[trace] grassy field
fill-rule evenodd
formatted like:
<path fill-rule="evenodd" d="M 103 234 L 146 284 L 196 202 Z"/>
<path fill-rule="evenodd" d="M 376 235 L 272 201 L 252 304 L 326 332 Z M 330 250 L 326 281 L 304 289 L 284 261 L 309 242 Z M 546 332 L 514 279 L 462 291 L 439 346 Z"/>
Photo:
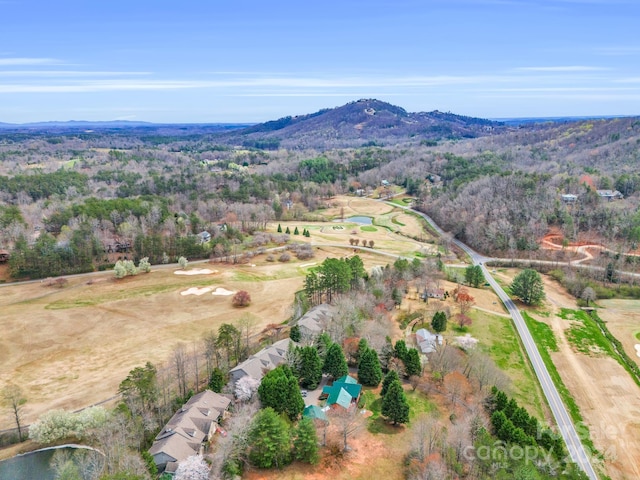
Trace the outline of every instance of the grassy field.
<path fill-rule="evenodd" d="M 547 407 L 529 361 L 526 357 L 514 327 L 511 319 L 481 311 L 475 310 L 471 315 L 473 322 L 471 326 L 467 327 L 470 334 L 479 340 L 479 347 L 487 352 L 499 368 L 503 370 L 512 381 L 512 393 L 515 399 L 532 414 L 541 419 L 549 418 Z"/>

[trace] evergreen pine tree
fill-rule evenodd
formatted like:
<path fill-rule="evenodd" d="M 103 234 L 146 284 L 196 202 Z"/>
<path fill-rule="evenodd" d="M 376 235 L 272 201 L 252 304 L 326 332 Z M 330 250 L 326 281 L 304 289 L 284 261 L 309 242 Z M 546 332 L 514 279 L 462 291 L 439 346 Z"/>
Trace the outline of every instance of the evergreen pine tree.
<path fill-rule="evenodd" d="M 434 331 L 438 333 L 442 332 L 446 330 L 447 320 L 446 315 L 443 311 L 439 311 L 434 314 L 432 320 L 431 325 Z"/>
<path fill-rule="evenodd" d="M 291 328 L 289 336 L 292 341 L 296 342 L 300 342 L 301 338 L 301 334 L 300 329 L 298 325 L 295 325 Z"/>
<path fill-rule="evenodd" d="M 398 358 L 403 361 L 405 360 L 408 351 L 405 340 L 398 340 L 395 345 L 394 354 L 395 357 Z"/>
<path fill-rule="evenodd" d="M 277 233 L 282 233 L 282 229 L 281 224 L 278 224 L 277 231 Z"/>
<path fill-rule="evenodd" d="M 297 226 L 296 226 L 294 230 L 294 235 L 299 235 L 299 230 Z"/>
<path fill-rule="evenodd" d="M 290 233 L 290 229 L 287 225 L 285 232 L 286 234 L 290 234 L 291 232 Z"/>
<path fill-rule="evenodd" d="M 385 396 L 390 384 L 394 381 L 399 381 L 399 379 L 398 375 L 395 370 L 390 370 L 385 376 L 383 381 L 381 390 L 380 394 L 383 398 Z"/>
<path fill-rule="evenodd" d="M 405 372 L 408 377 L 420 375 L 422 372 L 422 366 L 419 353 L 416 348 L 409 348 L 403 362 L 405 366 Z"/>
<path fill-rule="evenodd" d="M 322 369 L 323 373 L 326 373 L 336 379 L 348 374 L 348 368 L 344 354 L 339 344 L 333 343 L 329 348 L 325 357 L 324 365 Z"/>
<path fill-rule="evenodd" d="M 214 368 L 211 374 L 208 385 L 211 390 L 218 393 L 221 393 L 223 389 L 227 382 L 226 376 L 224 372 L 218 368 Z"/>
<path fill-rule="evenodd" d="M 395 424 L 403 424 L 409 422 L 409 412 L 410 408 L 403 389 L 399 381 L 392 381 L 389 386 L 386 393 L 382 401 L 382 406 L 381 413 Z"/>
<path fill-rule="evenodd" d="M 378 356 L 376 351 L 372 349 L 367 349 L 360 357 L 358 368 L 358 378 L 361 384 L 367 386 L 376 387 L 382 379 L 382 372 Z"/>
<path fill-rule="evenodd" d="M 258 396 L 263 407 L 272 407 L 277 413 L 284 413 L 293 421 L 297 419 L 304 409 L 304 401 L 301 395 L 297 379 L 287 365 L 280 365 L 266 374 L 263 378 L 258 389 Z"/>
<path fill-rule="evenodd" d="M 295 460 L 311 464 L 317 464 L 319 460 L 318 445 L 318 439 L 315 426 L 312 420 L 308 418 L 304 418 L 300 420 L 294 433 L 293 452 Z"/>
<path fill-rule="evenodd" d="M 306 346 L 300 349 L 300 382 L 303 387 L 311 389 L 316 389 L 321 380 L 322 376 L 322 362 L 316 348 L 312 346 Z"/>
<path fill-rule="evenodd" d="M 289 463 L 290 459 L 290 434 L 289 427 L 284 419 L 278 415 L 274 409 L 268 407 L 259 411 L 255 417 L 249 432 L 249 461 L 255 466 L 261 468 L 280 468 Z"/>

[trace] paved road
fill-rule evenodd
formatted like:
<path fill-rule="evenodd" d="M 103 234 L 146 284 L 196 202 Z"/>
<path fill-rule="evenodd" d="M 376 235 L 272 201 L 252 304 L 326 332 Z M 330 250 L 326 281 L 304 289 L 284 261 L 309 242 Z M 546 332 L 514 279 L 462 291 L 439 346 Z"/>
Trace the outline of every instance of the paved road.
<path fill-rule="evenodd" d="M 597 480 L 597 476 L 591 464 L 588 456 L 581 442 L 578 434 L 543 361 L 536 345 L 518 308 L 491 275 L 483 263 L 492 259 L 476 252 L 465 244 L 453 238 L 453 243 L 467 253 L 475 265 L 481 265 L 486 279 L 509 311 L 535 372 L 559 429 L 567 446 L 571 458 L 576 463 L 586 472 L 590 479 Z M 440 234 L 444 233 L 430 217 L 423 213 L 414 210 L 414 212 L 421 216 Z"/>

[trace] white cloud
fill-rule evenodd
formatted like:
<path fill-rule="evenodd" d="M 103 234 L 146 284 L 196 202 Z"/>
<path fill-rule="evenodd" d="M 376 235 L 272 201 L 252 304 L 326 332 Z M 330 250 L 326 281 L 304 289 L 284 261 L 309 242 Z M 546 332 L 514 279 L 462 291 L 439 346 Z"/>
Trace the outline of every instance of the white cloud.
<path fill-rule="evenodd" d="M 57 77 L 86 77 L 127 76 L 136 76 L 151 75 L 153 72 L 133 72 L 111 71 L 82 71 L 60 70 L 0 70 L 0 77 L 44 77 L 44 78 L 48 77 L 52 78 Z"/>
<path fill-rule="evenodd" d="M 540 66 L 520 67 L 515 69 L 516 71 L 537 72 L 578 72 L 601 71 L 608 70 L 608 68 L 592 66 L 571 65 L 569 66 Z"/>
<path fill-rule="evenodd" d="M 49 65 L 59 63 L 57 60 L 50 58 L 37 58 L 17 57 L 12 58 L 0 58 L 0 66 L 15 66 L 38 65 Z"/>

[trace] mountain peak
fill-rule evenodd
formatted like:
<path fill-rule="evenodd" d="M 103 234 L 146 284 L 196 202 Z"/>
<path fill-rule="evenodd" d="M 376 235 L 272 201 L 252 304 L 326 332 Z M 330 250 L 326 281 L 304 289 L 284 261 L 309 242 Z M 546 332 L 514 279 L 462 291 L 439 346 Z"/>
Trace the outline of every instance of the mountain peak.
<path fill-rule="evenodd" d="M 317 148 L 356 147 L 372 141 L 379 143 L 396 143 L 404 141 L 436 140 L 475 137 L 485 135 L 502 125 L 497 122 L 436 111 L 431 112 L 409 113 L 403 108 L 377 99 L 359 99 L 338 107 L 320 110 L 314 113 L 294 117 L 290 116 L 256 125 L 233 133 L 232 138 L 244 137 L 243 144 L 247 146 L 263 145 L 267 139 L 272 148 L 279 146 L 291 148 Z"/>

